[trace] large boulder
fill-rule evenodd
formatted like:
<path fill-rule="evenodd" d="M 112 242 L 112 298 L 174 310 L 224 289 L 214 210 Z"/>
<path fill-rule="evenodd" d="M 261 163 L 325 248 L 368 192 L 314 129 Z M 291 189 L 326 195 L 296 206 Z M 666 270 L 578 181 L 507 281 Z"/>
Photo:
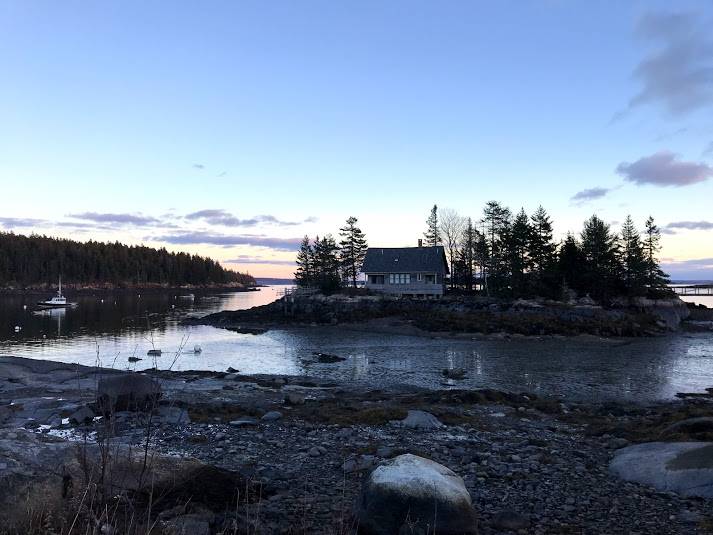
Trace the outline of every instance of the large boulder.
<path fill-rule="evenodd" d="M 150 410 L 156 406 L 161 395 L 161 386 L 157 381 L 145 375 L 134 373 L 129 373 L 120 375 L 104 376 L 99 379 L 97 390 L 97 404 L 101 412 L 108 413 L 118 411 L 125 411 Z"/>
<path fill-rule="evenodd" d="M 369 535 L 392 535 L 402 533 L 438 533 L 442 535 L 477 534 L 477 516 L 472 504 L 471 498 L 461 478 L 448 468 L 431 460 L 409 454 L 405 454 L 387 461 L 375 468 L 367 477 L 363 485 L 357 507 L 357 513 L 360 529 Z"/>
<path fill-rule="evenodd" d="M 412 429 L 426 430 L 437 429 L 444 427 L 444 424 L 436 417 L 432 414 L 425 411 L 417 410 L 409 410 L 405 419 L 393 422 L 394 425 Z"/>
<path fill-rule="evenodd" d="M 687 496 L 697 496 L 713 498 L 713 442 L 653 442 L 634 445 L 618 450 L 610 464 L 610 471 L 623 479 L 651 486 L 661 491 L 675 492 Z"/>

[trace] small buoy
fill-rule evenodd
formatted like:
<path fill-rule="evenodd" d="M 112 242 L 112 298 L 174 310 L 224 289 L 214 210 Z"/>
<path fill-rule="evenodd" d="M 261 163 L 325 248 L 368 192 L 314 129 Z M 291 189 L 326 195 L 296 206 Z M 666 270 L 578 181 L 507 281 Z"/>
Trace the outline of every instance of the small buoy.
<path fill-rule="evenodd" d="M 47 337 L 46 334 L 43 334 L 42 337 L 44 339 L 48 338 Z"/>
<path fill-rule="evenodd" d="M 26 310 L 27 309 L 27 305 L 23 305 L 23 310 Z"/>
<path fill-rule="evenodd" d="M 99 300 L 102 302 L 100 303 L 104 303 L 104 299 Z"/>
<path fill-rule="evenodd" d="M 172 304 L 171 308 L 174 309 L 175 309 L 175 304 Z"/>
<path fill-rule="evenodd" d="M 201 346 L 197 345 L 195 345 L 194 348 L 194 352 L 195 354 L 199 354 L 202 353 L 202 349 Z"/>
<path fill-rule="evenodd" d="M 14 329 L 15 332 L 19 332 L 21 331 L 21 327 L 19 326 L 15 326 Z"/>

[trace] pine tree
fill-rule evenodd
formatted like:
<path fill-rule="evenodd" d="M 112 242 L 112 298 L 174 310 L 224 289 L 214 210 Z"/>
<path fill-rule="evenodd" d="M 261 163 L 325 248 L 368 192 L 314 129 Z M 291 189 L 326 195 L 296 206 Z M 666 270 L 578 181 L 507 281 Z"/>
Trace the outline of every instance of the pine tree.
<path fill-rule="evenodd" d="M 462 282 L 466 290 L 471 291 L 473 287 L 474 273 L 474 267 L 476 256 L 477 238 L 478 240 L 477 231 L 474 227 L 470 216 L 466 221 L 465 227 L 463 231 L 457 255 L 461 266 L 462 272 L 461 274 Z"/>
<path fill-rule="evenodd" d="M 647 276 L 647 264 L 645 255 L 640 236 L 630 215 L 629 215 L 622 226 L 619 251 L 620 263 L 622 269 L 623 283 L 628 295 L 633 296 L 645 294 L 646 290 Z"/>
<path fill-rule="evenodd" d="M 356 288 L 357 282 L 357 277 L 360 271 L 368 247 L 365 235 L 357 225 L 358 221 L 357 217 L 349 217 L 346 221 L 346 225 L 340 229 L 340 235 L 342 238 L 339 245 L 339 258 L 344 280 L 352 283 L 353 287 Z"/>
<path fill-rule="evenodd" d="M 332 293 L 340 288 L 340 267 L 338 255 L 339 249 L 333 237 L 329 234 L 321 239 L 317 237 L 314 242 L 314 266 L 315 282 L 318 288 L 325 294 Z"/>
<path fill-rule="evenodd" d="M 510 285 L 515 295 L 521 295 L 526 292 L 526 274 L 531 268 L 531 262 L 528 251 L 531 239 L 531 229 L 528 216 L 522 208 L 515 218 L 513 222 L 506 246 L 506 250 L 508 269 L 511 278 Z"/>
<path fill-rule="evenodd" d="M 506 287 L 509 276 L 506 259 L 506 246 L 511 224 L 511 211 L 496 201 L 489 201 L 485 207 L 482 222 L 484 226 L 483 232 L 485 241 L 484 259 L 484 283 L 486 291 L 490 296 L 491 291 L 496 293 Z"/>
<path fill-rule="evenodd" d="M 540 205 L 531 217 L 531 222 L 532 234 L 530 248 L 530 255 L 533 270 L 541 277 L 547 269 L 555 260 L 556 246 L 553 240 L 553 228 L 551 219 L 543 207 Z"/>
<path fill-rule="evenodd" d="M 585 221 L 581 236 L 581 249 L 584 261 L 582 266 L 583 276 L 583 289 L 592 296 L 599 299 L 605 299 L 614 295 L 618 292 L 617 283 L 621 274 L 620 266 L 617 260 L 617 251 L 616 236 L 612 234 L 609 225 L 594 214 L 589 220 Z"/>
<path fill-rule="evenodd" d="M 649 216 L 645 223 L 645 234 L 643 244 L 646 266 L 646 283 L 650 291 L 654 292 L 666 289 L 670 283 L 669 276 L 661 270 L 657 256 L 660 249 L 661 232 L 659 228 L 655 223 L 653 217 Z"/>
<path fill-rule="evenodd" d="M 569 289 L 579 291 L 582 289 L 582 268 L 584 260 L 582 252 L 574 236 L 570 233 L 568 233 L 559 251 L 557 262 L 557 270 L 558 274 L 561 278 L 561 283 L 564 290 Z"/>
<path fill-rule="evenodd" d="M 314 251 L 309 239 L 308 236 L 305 235 L 301 243 L 296 260 L 297 268 L 295 272 L 295 283 L 301 287 L 308 287 L 313 286 L 315 282 L 314 271 Z"/>
<path fill-rule="evenodd" d="M 437 205 L 434 205 L 427 220 L 427 229 L 424 235 L 427 245 L 435 247 L 441 243 L 441 238 L 438 219 L 438 212 Z"/>

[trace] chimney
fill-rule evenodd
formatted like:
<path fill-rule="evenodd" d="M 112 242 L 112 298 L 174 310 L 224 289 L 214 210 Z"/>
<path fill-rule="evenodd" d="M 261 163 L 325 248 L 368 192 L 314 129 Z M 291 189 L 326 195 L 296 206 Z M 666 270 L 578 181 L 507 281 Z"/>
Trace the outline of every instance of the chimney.
<path fill-rule="evenodd" d="M 418 247 L 422 247 L 422 239 L 418 239 Z"/>

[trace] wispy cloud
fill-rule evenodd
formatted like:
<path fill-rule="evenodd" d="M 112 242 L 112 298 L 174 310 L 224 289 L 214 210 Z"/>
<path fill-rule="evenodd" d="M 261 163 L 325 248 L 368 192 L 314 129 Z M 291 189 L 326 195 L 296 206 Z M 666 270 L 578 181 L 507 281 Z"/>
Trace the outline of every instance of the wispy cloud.
<path fill-rule="evenodd" d="M 636 29 L 636 35 L 646 42 L 654 46 L 653 50 L 637 65 L 633 72 L 633 76 L 641 85 L 640 91 L 631 98 L 626 109 L 616 116 L 621 116 L 633 109 L 646 104 L 660 105 L 671 116 L 683 116 L 713 104 L 713 42 L 710 37 L 709 24 L 700 14 L 690 13 L 649 13 L 641 18 Z"/>
<path fill-rule="evenodd" d="M 279 250 L 288 251 L 295 251 L 299 248 L 302 238 L 278 238 L 261 235 L 229 235 L 216 233 L 202 232 L 185 232 L 156 236 L 151 236 L 146 238 L 147 240 L 187 245 L 190 244 L 205 244 L 227 246 L 245 245 L 263 247 Z"/>
<path fill-rule="evenodd" d="M 39 226 L 48 224 L 46 220 L 31 218 L 0 217 L 0 225 L 6 228 L 16 228 L 14 227 L 22 228 Z"/>
<path fill-rule="evenodd" d="M 702 157 L 706 157 L 713 156 L 713 141 L 711 141 L 704 150 L 702 154 Z"/>
<path fill-rule="evenodd" d="M 236 258 L 223 261 L 221 263 L 236 264 L 254 264 L 277 265 L 283 265 L 292 266 L 296 265 L 294 260 L 271 259 L 267 258 L 253 257 L 245 255 L 241 255 Z"/>
<path fill-rule="evenodd" d="M 664 187 L 669 186 L 682 187 L 702 182 L 713 176 L 713 167 L 703 163 L 681 161 L 675 153 L 668 151 L 660 151 L 650 156 L 643 157 L 633 163 L 623 162 L 617 166 L 616 171 L 627 181 L 640 185 L 649 184 Z"/>
<path fill-rule="evenodd" d="M 198 163 L 194 163 L 192 166 L 194 169 L 203 170 L 205 169 L 205 165 L 203 164 Z"/>
<path fill-rule="evenodd" d="M 120 213 L 109 213 L 85 212 L 84 213 L 68 214 L 67 217 L 103 224 L 119 225 L 146 226 L 152 226 L 162 223 L 157 218 L 140 214 Z"/>
<path fill-rule="evenodd" d="M 260 224 L 264 224 L 280 226 L 295 226 L 305 222 L 312 222 L 310 217 L 303 221 L 283 221 L 272 215 L 258 215 L 248 218 L 239 218 L 223 209 L 205 209 L 185 215 L 185 219 L 190 220 L 201 220 L 211 225 L 218 225 L 230 227 L 252 227 Z"/>
<path fill-rule="evenodd" d="M 713 278 L 713 258 L 701 258 L 697 259 L 689 259 L 685 260 L 665 259 L 661 262 L 662 269 L 674 277 L 680 278 L 701 279 L 709 279 Z"/>
<path fill-rule="evenodd" d="M 713 230 L 713 222 L 707 221 L 701 220 L 703 221 L 680 221 L 668 223 L 664 228 L 671 231 L 682 230 Z"/>
<path fill-rule="evenodd" d="M 580 205 L 584 204 L 591 201 L 603 198 L 610 192 L 615 188 L 594 187 L 579 191 L 575 195 L 570 198 L 570 200 L 573 204 Z"/>

